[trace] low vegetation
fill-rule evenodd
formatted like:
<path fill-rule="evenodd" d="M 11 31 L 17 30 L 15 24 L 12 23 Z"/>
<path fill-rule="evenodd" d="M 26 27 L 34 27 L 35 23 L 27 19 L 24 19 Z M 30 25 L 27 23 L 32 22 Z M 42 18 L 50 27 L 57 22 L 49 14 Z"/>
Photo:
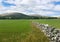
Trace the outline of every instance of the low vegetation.
<path fill-rule="evenodd" d="M 60 28 L 60 20 L 58 19 L 43 19 L 37 20 L 38 19 L 34 20 L 0 20 L 0 42 L 49 42 L 49 39 L 45 36 L 43 32 L 41 32 L 37 27 L 36 29 L 35 25 L 32 24 L 31 21 L 38 22 L 45 24 L 48 24 L 57 28 Z"/>
<path fill-rule="evenodd" d="M 48 38 L 43 34 L 45 33 L 43 33 L 37 28 L 32 24 L 31 25 L 31 20 L 0 20 L 0 42 L 49 42 Z"/>
<path fill-rule="evenodd" d="M 60 28 L 60 19 L 41 19 L 39 20 L 34 20 L 32 21 L 38 22 L 44 24 L 50 24 L 48 25 L 52 26 L 56 28 Z"/>

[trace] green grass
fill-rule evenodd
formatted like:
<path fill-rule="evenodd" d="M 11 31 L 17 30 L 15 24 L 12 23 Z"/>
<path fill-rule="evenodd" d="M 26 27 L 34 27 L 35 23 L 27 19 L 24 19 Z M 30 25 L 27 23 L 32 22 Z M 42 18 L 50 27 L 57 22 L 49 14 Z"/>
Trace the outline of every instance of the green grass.
<path fill-rule="evenodd" d="M 49 42 L 49 41 L 45 35 L 38 29 L 34 26 L 32 25 L 31 20 L 0 20 L 0 42 Z"/>
<path fill-rule="evenodd" d="M 51 20 L 47 19 L 42 19 L 38 20 L 0 20 L 0 42 L 49 42 L 48 38 L 45 36 L 43 32 L 42 32 L 31 23 L 31 21 L 37 22 L 45 24 L 48 24 L 57 28 L 60 28 L 60 20 L 58 19 L 49 19 Z"/>
<path fill-rule="evenodd" d="M 51 26 L 58 28 L 60 28 L 60 19 L 42 19 L 38 20 L 32 20 L 43 24 L 49 24 Z"/>
<path fill-rule="evenodd" d="M 0 20 L 0 32 L 23 32 L 31 30 L 30 29 L 30 25 L 28 24 L 30 24 L 28 20 Z"/>
<path fill-rule="evenodd" d="M 28 20 L 0 20 L 0 42 L 20 42 L 21 40 L 22 39 L 28 35 L 25 34 L 28 34 L 26 33 L 31 31 L 30 21 Z M 20 41 L 17 40 L 18 38 L 19 40 Z"/>

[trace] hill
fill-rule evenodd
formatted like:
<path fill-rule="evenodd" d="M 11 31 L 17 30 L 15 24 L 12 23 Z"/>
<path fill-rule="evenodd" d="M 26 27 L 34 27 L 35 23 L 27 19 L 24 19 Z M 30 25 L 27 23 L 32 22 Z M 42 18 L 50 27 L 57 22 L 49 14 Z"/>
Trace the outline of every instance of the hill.
<path fill-rule="evenodd" d="M 6 19 L 28 19 L 32 17 L 27 15 L 26 15 L 22 13 L 4 13 L 6 14 L 1 14 L 0 16 L 0 20 L 1 18 Z"/>
<path fill-rule="evenodd" d="M 31 16 L 35 19 L 58 19 L 58 17 L 47 16 L 36 14 L 31 14 L 33 15 L 29 15 Z"/>
<path fill-rule="evenodd" d="M 57 19 L 57 17 L 53 17 L 43 16 L 36 14 L 32 15 L 28 15 L 21 13 L 13 12 L 15 13 L 10 13 L 0 14 L 0 19 Z"/>

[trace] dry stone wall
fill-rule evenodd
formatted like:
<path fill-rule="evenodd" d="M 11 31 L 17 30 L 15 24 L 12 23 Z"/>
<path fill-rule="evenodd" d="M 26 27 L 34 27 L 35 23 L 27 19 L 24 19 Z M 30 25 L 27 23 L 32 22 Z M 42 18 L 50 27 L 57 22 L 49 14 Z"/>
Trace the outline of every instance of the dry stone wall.
<path fill-rule="evenodd" d="M 36 22 L 32 22 L 35 26 L 41 30 L 50 40 L 50 42 L 60 42 L 60 29 L 58 29 L 54 27 L 50 26 L 47 24 L 43 24 Z"/>

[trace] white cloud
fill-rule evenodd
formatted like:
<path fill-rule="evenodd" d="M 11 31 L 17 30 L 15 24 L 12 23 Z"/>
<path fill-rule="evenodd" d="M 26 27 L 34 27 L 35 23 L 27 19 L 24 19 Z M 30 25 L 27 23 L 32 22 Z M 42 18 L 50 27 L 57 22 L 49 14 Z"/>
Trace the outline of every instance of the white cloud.
<path fill-rule="evenodd" d="M 56 5 L 58 6 L 55 6 L 54 10 L 60 11 L 60 5 Z"/>
<path fill-rule="evenodd" d="M 8 11 L 12 12 L 16 11 L 14 12 L 19 12 L 31 14 L 33 14 L 31 13 L 38 14 L 47 15 L 58 14 L 52 10 L 59 11 L 60 11 L 60 5 L 56 5 L 56 7 L 53 3 L 52 5 L 51 2 L 56 1 L 56 2 L 59 1 L 60 1 L 60 0 L 18 0 L 12 1 L 14 0 L 10 0 L 4 1 L 10 3 L 17 5 L 16 6 L 6 7 L 5 7 L 1 4 L 2 0 L 0 2 L 0 13 L 10 12 Z M 41 10 L 43 9 L 47 10 L 47 11 Z M 51 11 L 48 11 L 49 9 Z M 59 15 L 60 15 L 60 14 L 59 13 Z"/>

